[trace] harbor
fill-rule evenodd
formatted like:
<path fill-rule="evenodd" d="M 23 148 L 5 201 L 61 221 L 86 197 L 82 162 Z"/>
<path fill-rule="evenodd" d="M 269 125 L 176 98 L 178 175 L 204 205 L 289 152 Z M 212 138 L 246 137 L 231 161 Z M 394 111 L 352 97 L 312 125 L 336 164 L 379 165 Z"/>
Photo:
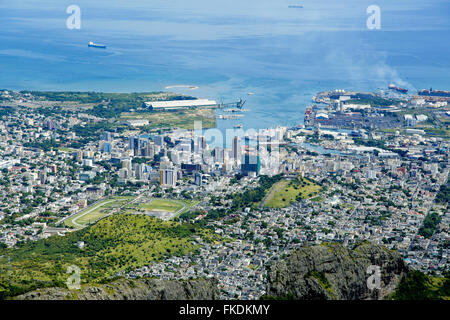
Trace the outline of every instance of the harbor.
<path fill-rule="evenodd" d="M 219 119 L 228 120 L 240 119 L 244 117 L 244 115 L 240 114 L 227 115 L 219 114 L 218 117 Z"/>

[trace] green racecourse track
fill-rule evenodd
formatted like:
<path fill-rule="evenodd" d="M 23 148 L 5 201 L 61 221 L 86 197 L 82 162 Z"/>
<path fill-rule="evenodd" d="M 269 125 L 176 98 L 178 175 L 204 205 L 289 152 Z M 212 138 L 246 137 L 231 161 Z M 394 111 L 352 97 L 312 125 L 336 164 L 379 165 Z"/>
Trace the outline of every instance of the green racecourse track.
<path fill-rule="evenodd" d="M 148 202 L 140 204 L 138 207 L 138 209 L 146 214 L 165 220 L 169 220 L 174 218 L 189 210 L 190 208 L 198 203 L 198 201 L 194 201 L 178 200 L 170 199 L 152 198 Z"/>
<path fill-rule="evenodd" d="M 98 220 L 110 214 L 118 212 L 131 202 L 136 197 L 112 197 L 98 202 L 82 211 L 64 220 L 65 225 L 74 227 L 78 228 L 82 228 L 97 221 Z"/>

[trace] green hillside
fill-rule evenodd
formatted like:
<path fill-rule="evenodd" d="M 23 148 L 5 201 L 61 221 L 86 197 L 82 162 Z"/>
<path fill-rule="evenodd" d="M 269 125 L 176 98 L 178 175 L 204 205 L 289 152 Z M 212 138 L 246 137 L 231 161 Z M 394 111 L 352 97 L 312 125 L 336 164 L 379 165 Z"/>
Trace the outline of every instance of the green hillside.
<path fill-rule="evenodd" d="M 182 224 L 170 221 L 163 221 L 143 215 L 124 214 L 110 216 L 87 228 L 70 233 L 64 236 L 55 236 L 34 242 L 29 242 L 18 247 L 9 249 L 0 249 L 0 299 L 26 292 L 36 288 L 50 286 L 64 286 L 69 275 L 65 273 L 69 265 L 77 265 L 81 270 L 81 283 L 101 282 L 113 278 L 118 271 L 129 270 L 172 256 L 184 255 L 197 249 L 192 242 L 193 236 L 201 236 L 205 242 L 219 240 L 218 236 L 214 234 L 208 229 L 186 223 Z M 86 244 L 82 250 L 77 245 L 80 240 Z M 8 256 L 10 261 L 8 266 Z"/>
<path fill-rule="evenodd" d="M 298 179 L 292 180 L 282 180 L 275 184 L 272 188 L 270 192 L 263 203 L 263 206 L 273 208 L 283 208 L 288 206 L 295 202 L 300 200 L 309 198 L 319 192 L 320 186 L 308 180 L 301 177 L 296 178 Z"/>
<path fill-rule="evenodd" d="M 395 300 L 450 300 L 450 279 L 448 274 L 444 277 L 435 277 L 427 275 L 419 271 L 413 270 L 407 276 L 399 285 L 392 297 Z"/>

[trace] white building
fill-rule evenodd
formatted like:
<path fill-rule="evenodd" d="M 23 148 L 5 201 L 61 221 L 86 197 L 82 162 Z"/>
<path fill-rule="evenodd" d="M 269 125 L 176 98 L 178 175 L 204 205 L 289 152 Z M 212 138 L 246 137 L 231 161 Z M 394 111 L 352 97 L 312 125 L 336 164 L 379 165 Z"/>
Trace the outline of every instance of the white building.
<path fill-rule="evenodd" d="M 189 108 L 212 107 L 216 107 L 218 106 L 217 102 L 213 100 L 203 99 L 197 99 L 193 100 L 180 100 L 164 101 L 144 102 L 144 107 L 147 107 L 153 110 L 166 110 L 185 109 Z"/>

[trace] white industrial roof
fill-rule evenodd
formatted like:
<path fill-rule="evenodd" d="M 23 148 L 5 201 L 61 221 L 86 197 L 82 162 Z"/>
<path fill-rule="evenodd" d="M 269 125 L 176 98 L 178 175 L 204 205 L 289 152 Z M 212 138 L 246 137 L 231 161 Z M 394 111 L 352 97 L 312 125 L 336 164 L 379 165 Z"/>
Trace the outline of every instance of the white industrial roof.
<path fill-rule="evenodd" d="M 329 118 L 328 114 L 324 113 L 318 113 L 316 116 L 316 118 L 327 118 L 328 119 Z"/>
<path fill-rule="evenodd" d="M 207 99 L 198 99 L 194 100 L 182 100 L 164 101 L 148 102 L 147 104 L 151 105 L 154 108 L 172 108 L 191 107 L 208 106 L 212 106 L 217 104 L 216 101 Z"/>

